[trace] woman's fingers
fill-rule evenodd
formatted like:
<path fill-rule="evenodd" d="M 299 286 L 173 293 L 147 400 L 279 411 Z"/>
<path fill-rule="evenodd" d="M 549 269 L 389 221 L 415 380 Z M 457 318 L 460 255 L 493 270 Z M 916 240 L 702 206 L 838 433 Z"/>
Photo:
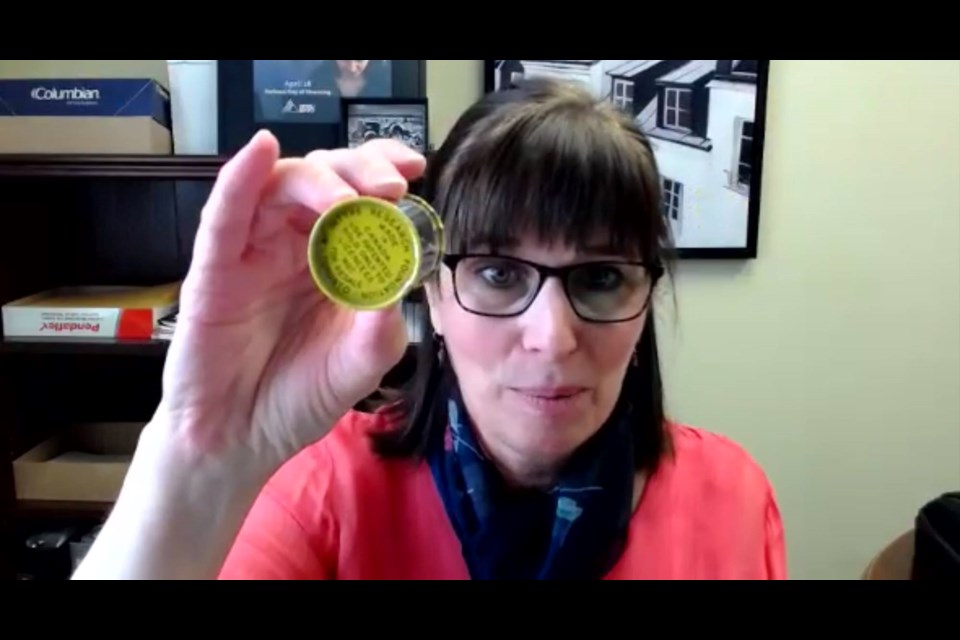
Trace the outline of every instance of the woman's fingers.
<path fill-rule="evenodd" d="M 289 223 L 302 232 L 307 232 L 321 212 L 338 202 L 356 196 L 358 192 L 326 164 L 309 162 L 302 159 L 279 160 L 272 175 L 263 206 L 265 219 L 258 225 L 265 228 L 257 231 L 258 235 L 271 235 L 275 227 Z M 290 209 L 289 217 L 284 218 L 276 214 L 275 209 Z"/>
<path fill-rule="evenodd" d="M 294 208 L 294 225 L 302 230 L 309 225 L 324 211 L 337 202 L 360 194 L 391 199 L 402 197 L 406 193 L 408 181 L 422 176 L 426 162 L 422 155 L 395 141 L 377 140 L 357 149 L 318 150 L 308 155 L 305 159 L 281 160 L 275 169 L 266 203 L 268 208 L 298 206 Z"/>
<path fill-rule="evenodd" d="M 378 139 L 369 142 L 360 147 L 360 151 L 374 153 L 383 157 L 393 164 L 406 180 L 410 181 L 415 180 L 422 176 L 426 167 L 426 160 L 424 156 L 405 145 L 394 140 Z"/>
<path fill-rule="evenodd" d="M 194 249 L 194 261 L 201 266 L 225 264 L 239 259 L 247 243 L 251 227 L 261 196 L 279 157 L 279 146 L 275 137 L 267 131 L 261 131 L 253 137 L 249 143 L 224 165 L 202 212 Z"/>
<path fill-rule="evenodd" d="M 391 199 L 401 198 L 407 192 L 407 181 L 396 167 L 383 156 L 371 151 L 359 149 L 352 150 L 338 149 L 319 156 L 314 156 L 311 161 L 328 165 L 340 176 L 360 193 L 364 195 Z"/>
<path fill-rule="evenodd" d="M 365 195 L 387 198 L 400 198 L 406 193 L 408 181 L 421 177 L 427 161 L 422 156 L 399 142 L 388 140 L 374 140 L 356 149 L 341 149 L 309 155 L 307 160 L 328 165 L 359 192 Z"/>
<path fill-rule="evenodd" d="M 301 231 L 308 229 L 319 214 L 338 202 L 359 194 L 394 199 L 406 194 L 408 181 L 418 179 L 425 171 L 426 161 L 422 155 L 397 141 L 376 139 L 356 149 L 323 150 L 312 153 L 305 159 L 279 159 L 279 146 L 275 137 L 267 131 L 261 131 L 223 167 L 203 211 L 195 243 L 194 262 L 202 267 L 227 264 L 239 260 L 248 244 L 257 237 L 271 237 L 284 224 L 290 222 Z M 281 208 L 291 208 L 293 219 L 277 214 Z M 259 209 L 262 220 L 255 220 Z"/>

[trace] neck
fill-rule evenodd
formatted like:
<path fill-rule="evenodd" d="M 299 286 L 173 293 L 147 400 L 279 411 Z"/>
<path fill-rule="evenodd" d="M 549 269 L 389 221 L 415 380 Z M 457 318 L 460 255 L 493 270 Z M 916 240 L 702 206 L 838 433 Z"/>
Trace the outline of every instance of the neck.
<path fill-rule="evenodd" d="M 554 461 L 531 461 L 520 455 L 501 446 L 497 446 L 486 441 L 481 434 L 475 431 L 477 439 L 483 452 L 493 463 L 508 486 L 517 489 L 524 489 L 547 490 L 555 484 L 564 460 Z"/>
<path fill-rule="evenodd" d="M 359 77 L 351 77 L 342 77 L 337 80 L 338 84 L 342 87 L 356 87 L 363 84 L 364 80 Z"/>

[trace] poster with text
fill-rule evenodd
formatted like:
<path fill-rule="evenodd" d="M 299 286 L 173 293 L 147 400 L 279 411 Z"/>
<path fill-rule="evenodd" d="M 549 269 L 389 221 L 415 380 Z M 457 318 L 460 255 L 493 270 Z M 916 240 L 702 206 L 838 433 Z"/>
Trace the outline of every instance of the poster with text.
<path fill-rule="evenodd" d="M 387 98 L 392 96 L 392 72 L 390 60 L 253 60 L 253 79 L 256 120 L 261 123 L 281 122 L 288 123 L 338 123 L 341 117 L 340 98 Z"/>

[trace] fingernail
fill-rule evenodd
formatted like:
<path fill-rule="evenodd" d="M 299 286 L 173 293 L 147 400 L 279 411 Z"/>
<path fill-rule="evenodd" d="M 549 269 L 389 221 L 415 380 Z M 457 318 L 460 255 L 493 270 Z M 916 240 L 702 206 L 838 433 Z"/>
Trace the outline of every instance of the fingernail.
<path fill-rule="evenodd" d="M 371 188 L 379 190 L 384 189 L 392 189 L 405 188 L 407 183 L 402 178 L 385 176 L 378 176 L 370 181 Z"/>
<path fill-rule="evenodd" d="M 335 202 L 349 199 L 357 196 L 357 192 L 355 190 L 347 188 L 341 188 L 343 189 L 338 189 L 333 192 L 330 197 Z"/>
<path fill-rule="evenodd" d="M 421 153 L 404 145 L 405 150 L 410 159 L 425 159 L 425 156 Z"/>
<path fill-rule="evenodd" d="M 241 152 L 249 153 L 266 139 L 272 138 L 272 133 L 265 129 L 261 129 L 255 133 L 245 146 L 241 150 Z"/>
<path fill-rule="evenodd" d="M 270 135 L 268 130 L 264 129 L 259 129 L 254 135 L 249 142 L 252 144 L 256 143 L 267 136 Z"/>

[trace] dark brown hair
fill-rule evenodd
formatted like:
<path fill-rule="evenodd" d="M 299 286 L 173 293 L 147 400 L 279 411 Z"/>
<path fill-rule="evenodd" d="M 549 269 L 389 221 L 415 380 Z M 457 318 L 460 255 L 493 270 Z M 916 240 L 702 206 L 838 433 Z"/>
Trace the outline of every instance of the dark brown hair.
<path fill-rule="evenodd" d="M 597 100 L 579 88 L 551 81 L 526 81 L 509 90 L 488 94 L 464 113 L 428 165 L 422 193 L 443 218 L 449 253 L 461 253 L 484 245 L 493 251 L 517 241 L 524 233 L 546 244 L 560 244 L 580 249 L 600 241 L 610 253 L 626 255 L 669 268 L 669 226 L 662 214 L 660 177 L 651 147 L 641 129 L 607 102 Z M 415 373 L 398 400 L 385 409 L 399 427 L 372 436 L 375 452 L 388 457 L 423 457 L 431 437 L 444 427 L 445 411 L 433 412 L 439 390 L 453 375 L 449 365 L 438 360 L 439 343 L 434 335 L 426 335 L 419 347 Z M 637 469 L 652 472 L 670 445 L 665 420 L 652 300 L 637 355 L 637 366 L 629 367 L 621 392 L 621 401 L 632 403 L 636 420 L 635 442 Z M 429 326 L 426 308 L 421 326 Z"/>

